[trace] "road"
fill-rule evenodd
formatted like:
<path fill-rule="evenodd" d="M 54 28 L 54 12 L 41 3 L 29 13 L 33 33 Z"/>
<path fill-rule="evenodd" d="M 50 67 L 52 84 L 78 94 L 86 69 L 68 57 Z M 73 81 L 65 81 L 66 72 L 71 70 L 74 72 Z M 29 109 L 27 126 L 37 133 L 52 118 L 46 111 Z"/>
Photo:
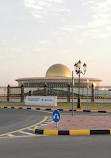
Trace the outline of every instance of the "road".
<path fill-rule="evenodd" d="M 80 158 L 95 158 L 102 157 L 109 158 L 111 154 L 111 137 L 110 135 L 82 136 L 53 136 L 33 135 L 32 130 L 28 130 L 30 126 L 31 126 L 38 123 L 42 121 L 46 115 L 50 117 L 49 121 L 51 121 L 51 113 L 35 111 L 31 110 L 26 110 L 4 109 L 0 109 L 0 136 L 4 133 L 8 133 L 8 134 L 1 136 L 0 137 L 0 157 L 3 158 L 37 158 L 50 158 L 48 157 L 55 158 L 59 157 L 62 158 L 71 158 L 75 157 Z M 20 131 L 28 133 L 31 133 L 32 135 L 28 135 L 23 133 L 19 133 L 19 130 L 19 129 L 26 128 L 24 127 L 28 127 L 27 129 L 21 130 Z M 17 132 L 15 132 L 10 134 L 8 132 L 14 131 L 13 130 Z M 104 115 L 102 114 L 93 114 L 96 115 Z M 90 112 L 89 114 L 85 113 L 90 116 Z M 28 131 L 30 132 L 26 132 L 26 130 Z M 15 136 L 11 136 L 11 134 L 13 135 Z M 80 114 L 82 113 L 77 113 Z"/>
<path fill-rule="evenodd" d="M 46 115 L 49 116 L 49 114 L 43 113 L 41 111 L 41 113 L 37 111 L 31 110 L 12 109 L 0 109 L 0 134 L 6 133 L 9 132 L 16 130 L 22 129 L 22 128 L 30 126 L 34 124 L 36 124 L 42 120 Z"/>

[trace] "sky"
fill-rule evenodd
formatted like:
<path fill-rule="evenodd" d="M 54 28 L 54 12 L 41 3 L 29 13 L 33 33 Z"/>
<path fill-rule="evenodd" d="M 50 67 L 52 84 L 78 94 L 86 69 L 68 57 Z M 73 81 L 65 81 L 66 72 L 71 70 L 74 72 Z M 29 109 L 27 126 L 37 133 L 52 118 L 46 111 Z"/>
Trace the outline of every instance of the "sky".
<path fill-rule="evenodd" d="M 111 66 L 111 0 L 0 0 L 0 86 L 6 86 L 9 84 L 12 86 L 18 84 L 15 80 L 19 78 L 32 77 L 44 77 L 47 70 L 51 65 L 56 64 L 65 64 L 72 72 L 74 69 L 74 64 L 80 59 L 84 65 L 84 61 L 87 65 L 87 70 L 85 76 L 81 75 L 81 77 L 98 78 L 102 80 L 101 85 L 107 85 L 111 86 L 111 74 L 110 70 Z M 77 77 L 75 73 L 75 77 Z"/>

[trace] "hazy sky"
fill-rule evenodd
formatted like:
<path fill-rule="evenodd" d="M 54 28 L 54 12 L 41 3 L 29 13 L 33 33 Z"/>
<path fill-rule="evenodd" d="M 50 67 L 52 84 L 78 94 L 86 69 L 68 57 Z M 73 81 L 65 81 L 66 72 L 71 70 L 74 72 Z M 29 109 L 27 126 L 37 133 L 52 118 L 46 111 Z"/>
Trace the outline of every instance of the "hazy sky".
<path fill-rule="evenodd" d="M 0 86 L 7 86 L 7 84 L 16 85 L 15 79 L 25 77 L 41 77 L 45 76 L 47 69 L 53 64 L 59 63 L 64 64 L 69 67 L 71 71 L 74 69 L 74 64 L 80 59 L 83 63 L 86 62 L 87 66 L 87 71 L 86 75 L 80 77 L 91 77 L 98 78 L 103 80 L 102 85 L 111 85 L 111 74 L 110 70 L 111 66 L 111 0 L 0 0 Z"/>

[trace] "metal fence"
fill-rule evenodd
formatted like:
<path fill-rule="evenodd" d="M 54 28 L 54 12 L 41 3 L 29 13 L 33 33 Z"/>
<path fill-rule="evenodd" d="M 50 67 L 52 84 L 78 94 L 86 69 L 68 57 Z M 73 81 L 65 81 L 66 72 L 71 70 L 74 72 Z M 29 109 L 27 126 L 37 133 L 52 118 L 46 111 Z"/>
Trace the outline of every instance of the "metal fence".
<path fill-rule="evenodd" d="M 53 85 L 42 84 L 42 85 L 35 87 L 24 87 L 22 84 L 21 87 L 12 87 L 9 85 L 6 87 L 0 87 L 0 101 L 17 102 L 24 102 L 27 95 L 28 96 L 57 96 L 58 102 L 71 102 L 72 98 L 72 84 L 67 84 L 61 85 L 63 84 L 56 85 L 56 86 L 52 84 Z M 88 102 L 102 102 L 111 103 L 111 90 L 110 92 L 111 87 L 110 86 L 108 87 L 104 86 L 100 87 L 101 86 L 94 88 L 93 84 L 92 86 L 89 87 L 85 86 L 80 87 L 80 94 L 81 102 L 87 102 L 88 99 Z M 76 103 L 78 96 L 78 87 L 76 84 L 74 87 L 74 100 Z"/>

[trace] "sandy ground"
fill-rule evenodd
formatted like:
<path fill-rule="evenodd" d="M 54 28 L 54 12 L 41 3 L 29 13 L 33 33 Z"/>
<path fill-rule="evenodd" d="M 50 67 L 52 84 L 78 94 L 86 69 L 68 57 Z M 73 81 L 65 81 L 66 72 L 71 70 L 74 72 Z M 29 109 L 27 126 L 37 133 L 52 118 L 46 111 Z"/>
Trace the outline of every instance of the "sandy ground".
<path fill-rule="evenodd" d="M 83 115 L 79 116 L 81 115 L 78 116 L 74 115 L 76 116 L 66 115 L 61 115 L 61 118 L 58 124 L 58 128 L 56 128 L 56 124 L 57 123 L 53 122 L 47 125 L 41 127 L 39 127 L 43 129 L 56 130 L 79 130 L 88 129 L 92 130 L 97 129 L 111 129 L 111 116 L 83 116 L 85 115 L 81 116 Z"/>

